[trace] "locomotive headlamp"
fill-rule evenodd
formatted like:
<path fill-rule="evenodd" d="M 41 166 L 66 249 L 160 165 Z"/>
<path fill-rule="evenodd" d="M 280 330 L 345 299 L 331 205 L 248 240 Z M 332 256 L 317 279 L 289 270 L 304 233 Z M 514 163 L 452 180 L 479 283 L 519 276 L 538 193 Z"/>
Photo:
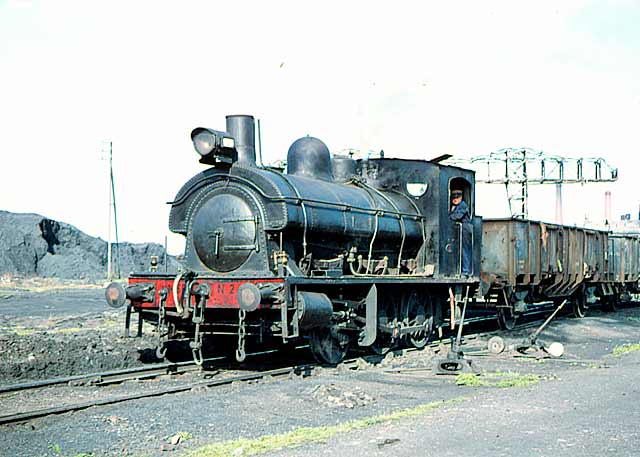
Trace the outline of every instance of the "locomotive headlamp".
<path fill-rule="evenodd" d="M 235 139 L 227 133 L 205 128 L 197 128 L 192 131 L 191 136 L 195 150 L 202 156 L 200 162 L 210 164 L 215 164 L 220 162 L 229 163 L 233 162 L 237 153 L 235 149 Z"/>
<path fill-rule="evenodd" d="M 215 148 L 216 144 L 216 137 L 211 133 L 207 131 L 202 131 L 192 137 L 193 144 L 196 150 L 202 157 L 210 153 Z"/>

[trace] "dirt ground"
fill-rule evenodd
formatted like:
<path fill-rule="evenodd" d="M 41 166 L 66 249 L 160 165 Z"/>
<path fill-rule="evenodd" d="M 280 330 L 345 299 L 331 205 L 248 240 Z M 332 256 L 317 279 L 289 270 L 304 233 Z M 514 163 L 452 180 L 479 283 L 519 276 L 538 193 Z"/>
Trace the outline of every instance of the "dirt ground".
<path fill-rule="evenodd" d="M 612 354 L 626 343 L 630 349 L 640 349 L 640 307 L 627 307 L 612 315 L 593 308 L 586 319 L 564 318 L 554 322 L 541 338 L 546 341 L 563 342 L 566 353 L 560 360 L 516 357 L 511 351 L 494 357 L 478 351 L 485 347 L 487 338 L 469 339 L 464 348 L 482 373 L 480 377 L 435 376 L 431 370 L 435 359 L 444 355 L 446 348 L 394 352 L 381 361 L 362 359 L 334 368 L 315 368 L 310 377 L 295 376 L 195 390 L 180 394 L 132 401 L 0 427 L 3 440 L 0 455 L 61 457 L 217 455 L 244 456 L 260 448 L 266 455 L 287 457 L 309 455 L 445 455 L 470 456 L 635 455 L 640 439 L 637 424 L 640 419 L 640 391 L 636 385 L 640 375 L 640 352 Z M 62 374 L 144 363 L 139 356 L 155 344 L 152 336 L 142 340 L 121 338 L 123 313 L 109 310 L 102 304 L 102 288 L 66 288 L 47 290 L 0 288 L 1 384 Z M 113 387 L 78 386 L 79 393 L 89 398 L 100 394 L 99 389 L 127 392 L 127 384 Z M 532 331 L 528 329 L 504 335 L 508 345 L 518 342 Z M 183 382 L 183 380 L 135 382 L 135 389 L 153 388 L 158 382 Z M 22 401 L 13 394 L 0 398 L 5 406 Z M 51 390 L 51 398 L 65 394 Z M 216 444 L 205 453 L 201 448 Z M 256 368 L 248 362 L 246 370 Z"/>
<path fill-rule="evenodd" d="M 0 384 L 94 372 L 140 365 L 150 357 L 149 348 L 156 344 L 149 328 L 145 327 L 145 338 L 123 338 L 124 309 L 115 310 L 107 307 L 104 298 L 104 284 L 88 284 L 81 282 L 38 279 L 0 284 L 0 351 L 2 358 L 0 365 Z"/>

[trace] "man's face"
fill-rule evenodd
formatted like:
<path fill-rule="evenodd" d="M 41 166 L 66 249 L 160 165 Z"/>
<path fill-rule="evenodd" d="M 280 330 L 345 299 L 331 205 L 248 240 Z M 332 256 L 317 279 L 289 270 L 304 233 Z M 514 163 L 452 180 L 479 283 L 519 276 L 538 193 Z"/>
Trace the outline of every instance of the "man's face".
<path fill-rule="evenodd" d="M 451 200 L 452 202 L 452 204 L 457 205 L 462 201 L 462 196 L 460 195 L 456 195 L 458 196 L 452 196 Z"/>

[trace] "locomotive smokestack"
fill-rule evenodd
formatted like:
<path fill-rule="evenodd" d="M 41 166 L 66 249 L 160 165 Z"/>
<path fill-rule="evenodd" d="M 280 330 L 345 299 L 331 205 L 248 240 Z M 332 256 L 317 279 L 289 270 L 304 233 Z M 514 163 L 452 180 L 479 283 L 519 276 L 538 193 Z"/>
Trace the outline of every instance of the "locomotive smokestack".
<path fill-rule="evenodd" d="M 235 139 L 235 145 L 238 156 L 237 162 L 244 165 L 252 166 L 256 166 L 255 139 L 255 126 L 253 116 L 249 115 L 228 115 L 226 118 L 226 132 L 232 135 Z"/>

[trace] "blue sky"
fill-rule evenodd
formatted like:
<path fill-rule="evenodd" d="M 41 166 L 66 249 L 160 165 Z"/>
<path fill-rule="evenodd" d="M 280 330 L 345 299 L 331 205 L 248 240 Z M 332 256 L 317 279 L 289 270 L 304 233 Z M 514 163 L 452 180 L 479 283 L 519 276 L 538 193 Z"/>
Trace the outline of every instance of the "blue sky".
<path fill-rule="evenodd" d="M 347 148 L 385 150 L 388 157 L 429 158 L 445 153 L 461 157 L 486 154 L 501 148 L 525 146 L 564 156 L 603 157 L 620 169 L 620 180 L 612 185 L 567 186 L 564 193 L 565 222 L 581 224 L 587 214 L 593 221 L 603 218 L 605 189 L 613 192 L 613 214 L 637 213 L 640 197 L 635 185 L 639 149 L 640 87 L 640 2 L 607 2 L 332 2 L 121 2 L 0 0 L 0 110 L 2 163 L 0 209 L 38 213 L 73 224 L 92 235 L 107 237 L 107 164 L 101 157 L 102 140 L 113 140 L 120 237 L 130 241 L 162 241 L 167 231 L 168 205 L 183 182 L 202 169 L 188 137 L 192 128 L 203 125 L 223 129 L 225 114 L 250 113 L 261 119 L 265 160 L 282 160 L 291 142 L 307 133 L 323 139 L 333 152 Z M 554 188 L 531 190 L 531 217 L 552 221 Z M 489 216 L 507 215 L 503 188 L 480 191 L 478 211 Z M 170 242 L 170 250 L 179 250 L 178 240 Z"/>

